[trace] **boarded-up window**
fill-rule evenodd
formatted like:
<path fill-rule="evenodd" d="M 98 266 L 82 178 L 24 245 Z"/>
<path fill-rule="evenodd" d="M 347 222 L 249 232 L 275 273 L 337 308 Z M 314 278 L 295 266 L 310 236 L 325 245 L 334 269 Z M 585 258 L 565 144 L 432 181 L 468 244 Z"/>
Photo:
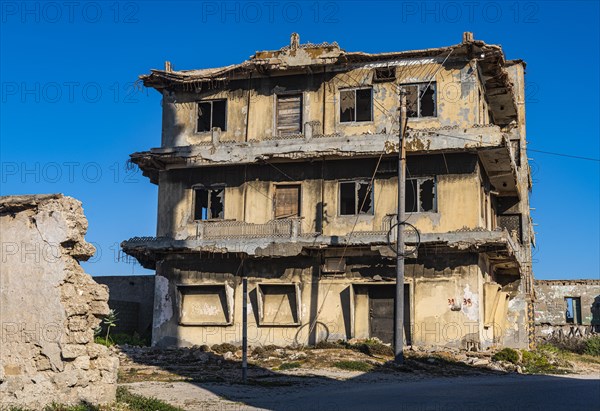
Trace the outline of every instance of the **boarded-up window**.
<path fill-rule="evenodd" d="M 259 325 L 298 325 L 300 322 L 299 310 L 300 302 L 300 292 L 297 284 L 258 284 L 258 293 Z"/>
<path fill-rule="evenodd" d="M 211 100 L 207 101 L 198 102 L 198 107 L 197 132 L 203 132 L 210 131 L 214 128 L 219 127 L 222 131 L 226 131 L 226 100 Z"/>
<path fill-rule="evenodd" d="M 180 314 L 180 323 L 186 325 L 224 325 L 232 323 L 233 301 L 233 289 L 226 285 L 208 285 L 186 286 L 180 286 L 179 289 L 181 299 Z"/>
<path fill-rule="evenodd" d="M 424 178 L 411 178 L 406 180 L 405 207 L 405 212 L 432 212 L 436 211 L 436 191 L 435 178 L 431 177 Z"/>
<path fill-rule="evenodd" d="M 407 116 L 415 118 L 422 117 L 433 117 L 437 116 L 436 105 L 436 85 L 436 82 L 426 83 L 407 85 L 401 85 L 407 92 Z"/>
<path fill-rule="evenodd" d="M 340 122 L 351 122 L 372 121 L 372 88 L 367 88 L 365 89 L 360 89 L 340 90 Z"/>
<path fill-rule="evenodd" d="M 209 189 L 205 188 L 194 188 L 194 220 L 224 219 L 224 188 L 219 188 Z"/>
<path fill-rule="evenodd" d="M 368 181 L 351 181 L 347 182 L 339 182 L 339 215 L 373 214 L 373 194 Z"/>
<path fill-rule="evenodd" d="M 282 136 L 302 133 L 302 94 L 295 94 L 291 95 L 277 95 L 277 131 L 279 136 Z"/>
<path fill-rule="evenodd" d="M 300 215 L 300 200 L 301 186 L 297 184 L 291 185 L 279 185 L 275 186 L 275 195 L 274 199 L 275 217 L 277 219 L 301 216 Z"/>

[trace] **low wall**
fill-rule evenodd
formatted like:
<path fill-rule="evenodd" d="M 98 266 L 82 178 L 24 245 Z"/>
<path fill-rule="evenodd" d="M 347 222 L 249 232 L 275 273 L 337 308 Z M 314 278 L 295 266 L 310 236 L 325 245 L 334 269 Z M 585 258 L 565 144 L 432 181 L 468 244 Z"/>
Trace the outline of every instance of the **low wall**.
<path fill-rule="evenodd" d="M 108 286 L 109 292 L 109 299 L 108 304 L 117 314 L 117 326 L 110 332 L 132 334 L 135 332 L 144 337 L 151 335 L 153 314 L 154 288 L 154 275 L 138 276 L 100 276 L 94 277 L 95 281 L 101 284 Z"/>

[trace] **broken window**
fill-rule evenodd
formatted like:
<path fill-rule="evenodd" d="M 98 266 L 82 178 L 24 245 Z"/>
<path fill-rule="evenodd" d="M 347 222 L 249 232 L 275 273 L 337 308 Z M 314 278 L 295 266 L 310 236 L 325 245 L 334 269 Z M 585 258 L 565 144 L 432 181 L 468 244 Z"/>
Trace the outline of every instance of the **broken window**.
<path fill-rule="evenodd" d="M 183 325 L 227 325 L 232 323 L 233 303 L 233 288 L 226 284 L 221 285 L 209 285 L 179 286 L 178 290 L 180 294 L 180 302 L 179 323 Z"/>
<path fill-rule="evenodd" d="M 275 186 L 274 206 L 276 219 L 295 217 L 300 216 L 300 193 L 301 187 L 298 183 L 293 185 L 279 185 Z"/>
<path fill-rule="evenodd" d="M 340 90 L 340 122 L 353 122 L 372 121 L 372 88 L 363 88 L 361 89 Z"/>
<path fill-rule="evenodd" d="M 406 212 L 436 212 L 436 181 L 434 177 L 426 177 L 424 178 L 412 178 L 406 179 L 405 208 Z"/>
<path fill-rule="evenodd" d="M 566 319 L 566 323 L 571 324 L 582 324 L 581 313 L 581 304 L 580 297 L 565 297 L 566 308 L 565 315 Z"/>
<path fill-rule="evenodd" d="M 302 133 L 302 94 L 285 94 L 283 95 L 277 95 L 277 131 L 279 136 L 282 136 Z"/>
<path fill-rule="evenodd" d="M 278 326 L 285 325 L 300 325 L 300 292 L 298 284 L 266 284 L 262 283 L 257 285 L 259 320 L 259 325 L 274 325 Z"/>
<path fill-rule="evenodd" d="M 197 132 L 203 132 L 210 131 L 216 127 L 221 129 L 221 131 L 226 131 L 226 100 L 210 100 L 208 101 L 203 101 L 198 103 Z"/>
<path fill-rule="evenodd" d="M 340 203 L 339 210 L 339 215 L 373 214 L 373 192 L 370 188 L 369 182 L 365 181 L 351 181 L 347 182 L 339 182 L 339 199 Z"/>
<path fill-rule="evenodd" d="M 208 188 L 194 188 L 194 220 L 224 219 L 224 189 L 220 188 L 206 189 Z"/>
<path fill-rule="evenodd" d="M 379 68 L 375 68 L 374 70 L 373 81 L 376 82 L 386 82 L 395 81 L 396 77 L 396 68 L 394 67 L 383 67 Z"/>
<path fill-rule="evenodd" d="M 426 83 L 407 85 L 401 85 L 408 92 L 407 97 L 407 116 L 412 118 L 427 117 L 433 117 L 437 116 L 436 107 L 436 85 L 435 81 L 430 83 Z"/>

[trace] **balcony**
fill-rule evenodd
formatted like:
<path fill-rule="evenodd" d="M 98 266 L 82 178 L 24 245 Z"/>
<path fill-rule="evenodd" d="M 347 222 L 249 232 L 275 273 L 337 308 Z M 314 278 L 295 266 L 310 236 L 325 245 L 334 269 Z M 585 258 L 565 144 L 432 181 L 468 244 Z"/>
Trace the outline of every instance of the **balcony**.
<path fill-rule="evenodd" d="M 168 237 L 135 237 L 123 242 L 121 246 L 126 253 L 138 259 L 144 267 L 153 269 L 156 262 L 168 253 L 200 253 L 205 252 L 225 254 L 227 253 L 258 257 L 288 257 L 300 255 L 310 250 L 315 251 L 338 247 L 348 248 L 346 255 L 351 255 L 355 248 L 360 256 L 366 249 L 386 258 L 395 258 L 392 248 L 388 242 L 388 232 L 390 232 L 389 239 L 394 243 L 396 236 L 395 229 L 390 230 L 396 220 L 395 214 L 383 217 L 380 229 L 375 231 L 358 231 L 339 236 L 328 236 L 321 233 L 302 233 L 302 218 L 293 218 L 270 221 L 264 224 L 257 224 L 235 221 L 205 221 L 197 223 L 197 234 L 184 239 L 176 239 Z M 515 240 L 507 230 L 498 228 L 492 231 L 481 229 L 469 229 L 465 229 L 444 233 L 421 233 L 419 238 L 413 230 L 405 231 L 405 243 L 409 249 L 420 243 L 419 254 L 438 253 L 444 248 L 486 254 L 493 265 L 508 275 L 519 275 L 525 256 L 519 242 Z"/>
<path fill-rule="evenodd" d="M 131 161 L 139 166 L 152 182 L 158 183 L 158 170 L 186 167 L 196 167 L 216 165 L 251 164 L 261 160 L 289 161 L 310 159 L 315 157 L 332 159 L 361 156 L 379 156 L 382 152 L 393 154 L 398 152 L 398 134 L 392 133 L 345 135 L 338 134 L 322 135 L 313 133 L 314 124 L 306 122 L 303 134 L 280 137 L 271 137 L 260 140 L 240 141 L 221 141 L 218 130 L 213 131 L 212 141 L 208 143 L 185 146 L 153 148 L 149 151 L 131 154 Z M 406 148 L 409 153 L 419 154 L 443 152 L 478 151 L 485 165 L 503 189 L 510 190 L 514 189 L 515 183 L 509 181 L 516 168 L 514 154 L 507 134 L 503 133 L 497 125 L 481 126 L 477 125 L 468 128 L 452 126 L 431 129 L 409 130 L 406 141 Z"/>
<path fill-rule="evenodd" d="M 264 224 L 255 224 L 239 221 L 197 221 L 196 236 L 188 239 L 197 240 L 242 239 L 271 238 L 294 240 L 301 234 L 302 218 L 292 218 L 273 220 Z"/>

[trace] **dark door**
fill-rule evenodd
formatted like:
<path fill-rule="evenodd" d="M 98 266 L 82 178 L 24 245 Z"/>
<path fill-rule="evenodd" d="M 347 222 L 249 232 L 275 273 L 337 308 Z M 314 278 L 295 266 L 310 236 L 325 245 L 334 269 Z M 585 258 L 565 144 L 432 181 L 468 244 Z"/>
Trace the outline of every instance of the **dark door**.
<path fill-rule="evenodd" d="M 395 289 L 395 285 L 374 285 L 369 287 L 369 313 L 370 337 L 376 337 L 386 343 L 393 343 L 394 335 L 394 315 L 395 307 L 394 303 Z M 411 335 L 410 334 L 410 302 L 409 285 L 404 285 L 404 332 L 406 344 L 410 344 Z"/>

